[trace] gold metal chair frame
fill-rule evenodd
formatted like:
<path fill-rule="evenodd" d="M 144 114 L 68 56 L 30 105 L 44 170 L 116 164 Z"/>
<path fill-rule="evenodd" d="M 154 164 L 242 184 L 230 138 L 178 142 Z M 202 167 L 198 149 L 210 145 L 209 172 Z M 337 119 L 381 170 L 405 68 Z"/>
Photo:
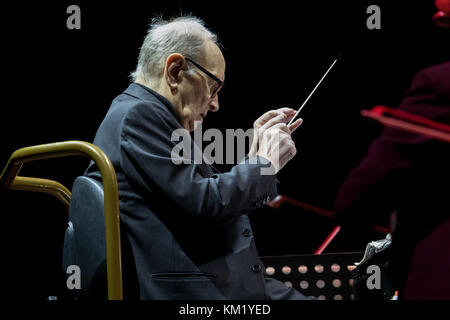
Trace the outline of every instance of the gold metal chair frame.
<path fill-rule="evenodd" d="M 23 164 L 31 161 L 62 157 L 71 156 L 84 156 L 94 161 L 98 167 L 101 173 L 104 192 L 104 206 L 107 272 L 108 300 L 123 300 L 123 293 L 119 215 L 118 188 L 115 170 L 111 162 L 101 149 L 91 143 L 80 141 L 66 141 L 27 147 L 17 150 L 11 156 L 0 177 L 0 186 L 10 189 L 15 190 L 29 191 L 47 193 L 53 195 L 64 204 L 67 210 L 69 209 L 71 193 L 66 187 L 55 181 L 46 179 L 18 176 Z"/>

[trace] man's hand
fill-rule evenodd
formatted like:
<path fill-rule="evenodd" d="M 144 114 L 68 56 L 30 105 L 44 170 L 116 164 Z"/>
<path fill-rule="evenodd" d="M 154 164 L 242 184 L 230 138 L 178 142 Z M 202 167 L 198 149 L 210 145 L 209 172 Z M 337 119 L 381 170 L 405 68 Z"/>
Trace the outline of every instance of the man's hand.
<path fill-rule="evenodd" d="M 295 144 L 291 138 L 291 133 L 295 131 L 301 124 L 303 120 L 299 119 L 297 120 L 289 126 L 286 123 L 290 121 L 294 116 L 296 112 L 295 110 L 288 108 L 280 108 L 280 109 L 268 111 L 254 122 L 254 136 L 252 144 L 250 148 L 249 157 L 260 156 L 265 158 L 271 162 L 275 170 L 275 173 L 282 169 L 285 164 L 295 156 L 296 152 Z"/>

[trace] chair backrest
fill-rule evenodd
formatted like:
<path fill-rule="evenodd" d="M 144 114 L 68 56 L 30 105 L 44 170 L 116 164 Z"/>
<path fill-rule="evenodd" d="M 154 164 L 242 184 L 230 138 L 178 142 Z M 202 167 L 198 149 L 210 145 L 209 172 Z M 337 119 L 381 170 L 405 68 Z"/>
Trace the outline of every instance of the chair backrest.
<path fill-rule="evenodd" d="M 66 234 L 63 263 L 65 272 L 72 264 L 82 268 L 82 287 L 78 293 L 84 295 L 103 297 L 104 290 L 102 284 L 106 266 L 108 264 L 106 272 L 107 280 L 107 295 L 109 300 L 123 300 L 123 291 L 120 224 L 117 178 L 113 165 L 104 152 L 96 146 L 87 142 L 74 140 L 33 146 L 19 149 L 12 154 L 0 177 L 0 187 L 17 190 L 47 193 L 52 195 L 62 202 L 66 209 L 70 209 L 69 225 Z M 22 176 L 18 175 L 24 163 L 31 161 L 63 157 L 68 156 L 84 156 L 94 161 L 98 167 L 102 178 L 102 185 L 85 177 L 78 178 L 74 185 L 75 200 L 71 203 L 72 193 L 60 183 L 52 180 Z"/>
<path fill-rule="evenodd" d="M 104 193 L 101 183 L 93 179 L 82 176 L 76 179 L 73 186 L 69 212 L 69 220 L 64 239 L 63 264 L 63 269 L 66 270 L 71 265 L 75 265 L 79 267 L 81 288 L 73 290 L 77 299 L 107 299 L 107 281 L 106 258 L 105 235 L 104 198 Z"/>

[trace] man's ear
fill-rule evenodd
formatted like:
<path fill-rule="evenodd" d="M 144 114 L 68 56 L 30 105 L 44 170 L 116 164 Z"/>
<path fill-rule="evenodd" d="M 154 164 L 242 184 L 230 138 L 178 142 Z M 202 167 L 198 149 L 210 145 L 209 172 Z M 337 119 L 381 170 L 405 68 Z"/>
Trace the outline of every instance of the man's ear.
<path fill-rule="evenodd" d="M 177 86 L 181 81 L 181 72 L 183 69 L 185 62 L 183 55 L 176 53 L 172 53 L 166 60 L 164 74 L 166 81 L 168 85 L 171 90 L 176 90 Z"/>

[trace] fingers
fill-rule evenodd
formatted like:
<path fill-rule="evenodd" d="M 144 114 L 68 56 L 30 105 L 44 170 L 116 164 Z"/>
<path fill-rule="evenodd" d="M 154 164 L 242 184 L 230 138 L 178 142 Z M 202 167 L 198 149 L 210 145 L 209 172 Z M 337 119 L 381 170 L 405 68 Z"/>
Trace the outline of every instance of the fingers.
<path fill-rule="evenodd" d="M 281 115 L 282 113 L 276 110 L 271 110 L 265 113 L 255 121 L 254 126 L 254 127 L 258 128 L 262 126 L 268 121 L 277 116 Z"/>
<path fill-rule="evenodd" d="M 257 128 L 261 127 L 267 123 L 269 121 L 274 118 L 278 116 L 284 115 L 287 117 L 286 120 L 287 121 L 291 119 L 293 115 L 295 115 L 296 111 L 290 108 L 283 107 L 285 108 L 281 108 L 274 110 L 270 110 L 265 113 L 254 122 L 254 127 Z"/>
<path fill-rule="evenodd" d="M 260 128 L 260 129 L 265 130 L 279 123 L 287 121 L 286 120 L 286 115 L 283 113 L 279 113 L 278 115 L 274 117 L 269 120 L 263 125 Z"/>
<path fill-rule="evenodd" d="M 260 128 L 264 130 L 268 130 L 267 129 L 279 124 L 286 125 L 287 122 L 290 121 L 295 114 L 296 113 L 291 113 L 285 114 L 287 113 L 282 112 L 268 121 L 263 125 Z M 288 130 L 287 126 L 286 127 Z"/>
<path fill-rule="evenodd" d="M 264 157 L 269 160 L 273 165 L 277 173 L 280 170 L 296 155 L 297 151 L 295 144 L 290 135 L 290 134 L 283 130 L 281 126 L 284 126 L 285 130 L 289 130 L 286 124 L 281 124 L 281 123 L 272 127 L 268 130 L 264 130 L 261 137 L 259 149 L 256 154 Z"/>
<path fill-rule="evenodd" d="M 298 127 L 300 127 L 303 122 L 303 119 L 301 118 L 297 120 L 289 126 L 289 129 L 292 134 Z"/>
<path fill-rule="evenodd" d="M 287 115 L 291 115 L 296 113 L 296 110 L 295 110 L 291 108 L 284 107 L 282 108 L 276 109 L 276 111 L 285 113 Z"/>
<path fill-rule="evenodd" d="M 280 170 L 298 153 L 290 134 L 302 125 L 303 119 L 298 119 L 290 125 L 286 124 L 296 115 L 296 111 L 290 108 L 280 108 L 275 110 L 271 110 L 265 113 L 255 121 L 254 126 L 255 131 L 254 138 L 251 148 L 251 154 L 259 155 L 271 161 L 274 166 L 276 173 Z"/>
<path fill-rule="evenodd" d="M 297 153 L 297 150 L 295 146 L 295 143 L 289 138 L 290 139 L 286 139 L 286 141 L 280 145 L 279 156 L 279 170 L 280 170 L 291 160 L 292 160 Z"/>
<path fill-rule="evenodd" d="M 279 122 L 281 123 L 278 123 L 269 128 L 269 130 L 275 129 L 276 130 L 280 130 L 284 132 L 289 135 L 291 134 L 291 132 L 287 124 L 283 122 Z"/>

